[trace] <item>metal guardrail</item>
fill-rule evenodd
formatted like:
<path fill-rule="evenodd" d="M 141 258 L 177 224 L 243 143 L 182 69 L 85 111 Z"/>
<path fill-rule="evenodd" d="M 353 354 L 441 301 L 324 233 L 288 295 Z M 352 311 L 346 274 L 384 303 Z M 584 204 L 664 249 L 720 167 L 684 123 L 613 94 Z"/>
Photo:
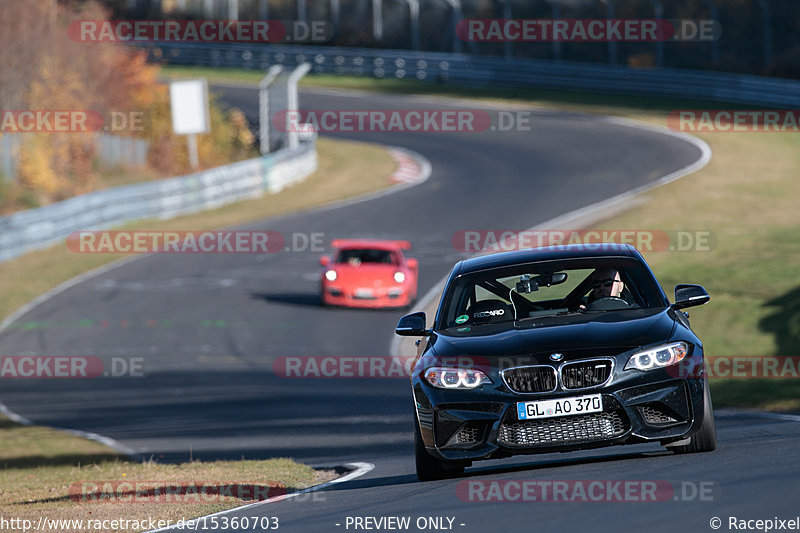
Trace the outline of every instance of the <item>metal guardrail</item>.
<path fill-rule="evenodd" d="M 0 218 L 0 261 L 11 259 L 31 250 L 39 249 L 63 240 L 73 231 L 105 229 L 135 220 L 153 218 L 165 219 L 214 208 L 243 199 L 258 197 L 265 192 L 274 193 L 305 178 L 317 168 L 317 153 L 314 143 L 302 143 L 297 149 L 281 150 L 262 157 L 243 161 L 184 176 L 124 186 L 83 194 L 55 204 L 23 211 Z"/>
<path fill-rule="evenodd" d="M 651 69 L 612 65 L 518 58 L 506 59 L 493 56 L 396 50 L 265 44 L 213 44 L 163 42 L 138 45 L 149 50 L 153 60 L 166 61 L 170 64 L 251 69 L 264 71 L 273 65 L 294 66 L 304 62 L 312 63 L 311 73 L 337 74 L 383 78 L 409 79 L 466 86 L 499 86 L 591 90 L 611 93 L 674 97 L 787 108 L 800 105 L 800 81 L 736 74 L 679 69 Z"/>

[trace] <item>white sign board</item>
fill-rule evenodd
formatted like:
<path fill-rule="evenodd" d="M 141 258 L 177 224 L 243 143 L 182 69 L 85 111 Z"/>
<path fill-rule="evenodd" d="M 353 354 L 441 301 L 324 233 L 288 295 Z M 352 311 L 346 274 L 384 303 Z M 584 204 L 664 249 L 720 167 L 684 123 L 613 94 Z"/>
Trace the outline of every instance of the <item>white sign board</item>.
<path fill-rule="evenodd" d="M 209 103 L 206 79 L 191 80 L 172 81 L 170 85 L 171 110 L 173 129 L 176 134 L 192 134 L 205 133 L 210 130 L 209 117 Z"/>

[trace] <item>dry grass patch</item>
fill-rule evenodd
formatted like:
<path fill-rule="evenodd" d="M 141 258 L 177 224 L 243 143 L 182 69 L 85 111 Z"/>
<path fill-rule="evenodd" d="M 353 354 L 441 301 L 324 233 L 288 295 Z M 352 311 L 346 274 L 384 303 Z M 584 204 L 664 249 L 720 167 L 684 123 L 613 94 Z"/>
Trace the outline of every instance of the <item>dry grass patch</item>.
<path fill-rule="evenodd" d="M 0 416 L 0 517 L 31 520 L 35 525 L 42 516 L 47 519 L 144 520 L 150 518 L 175 522 L 250 503 L 267 495 L 273 496 L 328 481 L 338 476 L 331 470 L 319 471 L 284 458 L 257 461 L 253 460 L 185 463 L 179 464 L 137 463 L 96 442 L 68 435 L 48 428 L 20 425 Z M 163 497 L 155 504 L 146 501 L 154 489 L 165 495 L 168 488 L 177 485 L 206 488 L 208 496 L 195 496 L 187 489 L 180 496 Z M 224 495 L 227 487 L 233 487 L 232 496 L 241 486 L 240 498 Z M 50 530 L 73 531 L 93 531 L 88 527 L 71 529 L 63 527 Z M 103 531 L 132 531 L 122 527 Z M 222 496 L 217 497 L 216 490 L 222 491 Z"/>

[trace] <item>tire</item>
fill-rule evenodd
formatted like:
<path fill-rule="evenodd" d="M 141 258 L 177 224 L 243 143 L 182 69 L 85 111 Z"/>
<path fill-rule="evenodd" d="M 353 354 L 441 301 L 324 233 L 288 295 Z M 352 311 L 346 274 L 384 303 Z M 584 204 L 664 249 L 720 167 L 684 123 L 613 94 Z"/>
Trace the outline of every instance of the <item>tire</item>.
<path fill-rule="evenodd" d="M 463 463 L 454 463 L 441 461 L 430 455 L 427 451 L 421 437 L 418 422 L 415 420 L 415 453 L 416 475 L 420 482 L 432 481 L 456 477 L 464 473 L 465 466 Z"/>
<path fill-rule="evenodd" d="M 690 438 L 690 442 L 685 445 L 674 446 L 668 448 L 677 454 L 696 453 L 700 453 L 714 451 L 717 446 L 717 441 L 714 418 L 712 400 L 707 379 L 704 383 L 704 409 L 703 422 L 699 431 Z"/>

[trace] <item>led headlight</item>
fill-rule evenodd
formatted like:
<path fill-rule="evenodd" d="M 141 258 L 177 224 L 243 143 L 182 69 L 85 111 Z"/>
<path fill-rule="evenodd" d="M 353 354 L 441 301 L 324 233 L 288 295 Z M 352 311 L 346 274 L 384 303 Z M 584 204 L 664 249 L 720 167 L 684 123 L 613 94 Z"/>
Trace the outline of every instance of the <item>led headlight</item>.
<path fill-rule="evenodd" d="M 427 382 L 433 386 L 438 388 L 455 389 L 472 389 L 484 384 L 491 384 L 492 382 L 482 371 L 466 368 L 431 367 L 424 371 L 424 376 Z"/>
<path fill-rule="evenodd" d="M 402 272 L 396 272 L 393 277 L 394 281 L 397 283 L 402 283 L 405 279 L 405 274 Z"/>
<path fill-rule="evenodd" d="M 325 278 L 329 281 L 335 281 L 337 278 L 337 274 L 335 270 L 329 270 L 325 272 Z"/>
<path fill-rule="evenodd" d="M 669 366 L 677 363 L 684 359 L 688 353 L 688 345 L 684 342 L 677 342 L 652 348 L 638 352 L 631 356 L 626 365 L 624 370 L 635 369 L 645 371 Z"/>

